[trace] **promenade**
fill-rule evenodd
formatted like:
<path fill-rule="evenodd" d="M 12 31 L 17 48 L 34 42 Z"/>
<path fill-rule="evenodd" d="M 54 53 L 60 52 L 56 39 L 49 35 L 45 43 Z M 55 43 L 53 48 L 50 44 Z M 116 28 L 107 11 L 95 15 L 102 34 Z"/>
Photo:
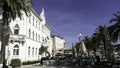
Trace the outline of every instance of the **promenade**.
<path fill-rule="evenodd" d="M 42 65 L 36 64 L 34 65 L 23 65 L 19 68 L 79 68 L 81 67 L 73 66 L 62 66 L 50 65 Z M 9 68 L 12 68 L 10 65 Z"/>

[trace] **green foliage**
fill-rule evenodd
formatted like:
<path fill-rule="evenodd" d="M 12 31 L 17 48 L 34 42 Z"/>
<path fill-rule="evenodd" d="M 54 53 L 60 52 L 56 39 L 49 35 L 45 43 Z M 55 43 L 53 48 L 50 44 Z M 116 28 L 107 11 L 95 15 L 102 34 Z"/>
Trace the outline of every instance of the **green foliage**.
<path fill-rule="evenodd" d="M 49 57 L 43 57 L 40 59 L 45 60 L 49 60 Z"/>
<path fill-rule="evenodd" d="M 8 45 L 9 39 L 9 34 L 7 33 L 10 33 L 10 29 L 9 24 L 12 18 L 14 21 L 16 18 L 17 17 L 21 19 L 21 18 L 23 14 L 23 12 L 28 16 L 30 14 L 31 6 L 31 1 L 29 0 L 0 0 L 0 7 L 2 10 L 2 15 L 1 13 L 2 17 L 2 20 L 1 18 L 2 22 L 2 32 L 1 30 L 2 36 L 1 34 L 2 38 L 2 42 L 1 46 L 2 50 L 1 51 L 2 55 L 1 55 L 0 59 L 2 59 L 0 62 L 4 63 L 3 64 L 3 68 L 5 66 L 5 62 L 4 64 L 5 58 L 5 47 L 7 43 Z"/>
<path fill-rule="evenodd" d="M 0 3 L 1 7 L 3 8 L 3 12 L 7 12 L 10 14 L 7 16 L 14 20 L 17 16 L 20 18 L 21 18 L 22 14 L 21 10 L 25 12 L 25 13 L 27 16 L 29 12 L 30 14 L 30 9 L 32 6 L 31 1 L 29 0 L 1 0 Z M 3 16 L 3 18 L 7 18 L 5 17 Z"/>
<path fill-rule="evenodd" d="M 45 47 L 42 45 L 39 50 L 39 53 L 40 55 L 44 53 L 45 52 L 47 52 L 47 48 L 49 47 Z"/>
<path fill-rule="evenodd" d="M 120 11 L 114 14 L 115 17 L 110 20 L 110 23 L 114 23 L 108 27 L 108 29 L 112 42 L 114 43 L 118 41 L 120 36 Z"/>
<path fill-rule="evenodd" d="M 21 63 L 24 65 L 26 65 L 33 64 L 41 62 L 37 60 L 33 61 L 29 61 Z"/>
<path fill-rule="evenodd" d="M 87 36 L 85 36 L 84 40 L 83 40 L 87 49 L 90 50 L 92 49 L 91 40 L 91 38 Z"/>
<path fill-rule="evenodd" d="M 21 65 L 21 60 L 19 59 L 12 59 L 11 62 L 11 66 L 14 68 L 22 66 Z"/>

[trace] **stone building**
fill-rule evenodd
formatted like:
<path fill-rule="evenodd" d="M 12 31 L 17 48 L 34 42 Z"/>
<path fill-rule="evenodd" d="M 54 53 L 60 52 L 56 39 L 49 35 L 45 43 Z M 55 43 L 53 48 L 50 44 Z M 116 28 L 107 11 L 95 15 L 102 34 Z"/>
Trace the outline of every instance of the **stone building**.
<path fill-rule="evenodd" d="M 51 36 L 51 31 L 49 27 L 46 22 L 44 13 L 44 9 L 42 9 L 42 11 L 40 15 L 40 17 L 32 8 L 29 16 L 26 16 L 24 12 L 22 12 L 23 14 L 21 19 L 17 18 L 13 21 L 12 19 L 10 22 L 10 36 L 8 44 L 6 47 L 6 58 L 9 64 L 11 61 L 11 59 L 19 59 L 23 62 L 30 61 L 38 60 L 41 59 L 41 55 L 39 55 L 39 47 L 40 49 L 41 45 L 48 46 L 48 50 L 50 53 L 51 55 L 52 51 L 52 42 L 51 38 L 50 34 Z M 2 18 L 1 15 L 0 18 Z M 0 47 L 1 50 L 1 45 Z M 1 44 L 1 41 L 0 43 Z"/>
<path fill-rule="evenodd" d="M 52 53 L 53 57 L 57 56 L 55 55 L 59 55 L 62 54 L 60 55 L 64 54 L 64 50 L 66 49 L 66 45 L 65 41 L 62 37 L 54 35 L 52 35 L 53 46 Z"/>

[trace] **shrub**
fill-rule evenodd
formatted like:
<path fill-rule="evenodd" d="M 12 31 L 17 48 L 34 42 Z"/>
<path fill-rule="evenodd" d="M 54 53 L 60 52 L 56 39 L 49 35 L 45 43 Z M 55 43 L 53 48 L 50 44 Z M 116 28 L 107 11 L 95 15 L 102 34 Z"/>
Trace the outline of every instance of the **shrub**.
<path fill-rule="evenodd" d="M 21 60 L 19 59 L 13 59 L 12 58 L 11 63 L 12 68 L 20 67 L 21 65 Z"/>
<path fill-rule="evenodd" d="M 58 58 L 54 57 L 50 57 L 50 60 L 56 60 Z"/>
<path fill-rule="evenodd" d="M 33 64 L 41 62 L 37 60 L 35 61 L 29 61 L 21 63 L 24 65 L 26 65 Z"/>

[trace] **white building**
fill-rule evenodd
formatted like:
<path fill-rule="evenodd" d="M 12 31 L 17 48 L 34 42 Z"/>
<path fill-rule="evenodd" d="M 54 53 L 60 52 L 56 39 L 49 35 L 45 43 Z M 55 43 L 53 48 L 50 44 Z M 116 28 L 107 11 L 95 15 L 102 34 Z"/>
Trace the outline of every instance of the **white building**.
<path fill-rule="evenodd" d="M 51 35 L 51 31 L 50 29 L 46 23 L 44 12 L 44 9 L 42 9 L 42 11 L 40 15 L 41 16 L 37 15 L 37 14 L 32 8 L 31 10 L 31 14 L 27 17 L 23 11 L 23 14 L 22 19 L 16 18 L 13 22 L 11 19 L 10 28 L 11 32 L 9 40 L 9 44 L 10 45 L 6 46 L 6 58 L 10 64 L 12 58 L 13 59 L 21 59 L 22 62 L 29 61 L 39 60 L 40 58 L 39 51 L 39 47 L 40 49 L 41 45 L 48 46 L 48 50 L 50 53 L 51 55 L 52 51 L 52 45 L 51 38 L 50 33 Z"/>
<path fill-rule="evenodd" d="M 46 23 L 45 14 L 44 16 L 45 12 L 44 14 L 44 9 L 42 9 L 42 11 L 40 15 L 40 17 L 42 20 L 42 25 L 41 29 L 42 28 L 41 33 L 41 37 L 40 41 L 41 39 L 41 44 L 46 47 L 48 47 L 48 51 L 52 57 L 52 42 L 51 35 L 51 31 L 49 27 Z M 44 57 L 45 57 L 45 54 L 41 55 Z"/>
<path fill-rule="evenodd" d="M 64 50 L 66 49 L 66 44 L 64 39 L 63 38 L 58 36 L 52 35 L 53 47 L 53 56 L 56 56 L 58 54 L 64 54 Z"/>

